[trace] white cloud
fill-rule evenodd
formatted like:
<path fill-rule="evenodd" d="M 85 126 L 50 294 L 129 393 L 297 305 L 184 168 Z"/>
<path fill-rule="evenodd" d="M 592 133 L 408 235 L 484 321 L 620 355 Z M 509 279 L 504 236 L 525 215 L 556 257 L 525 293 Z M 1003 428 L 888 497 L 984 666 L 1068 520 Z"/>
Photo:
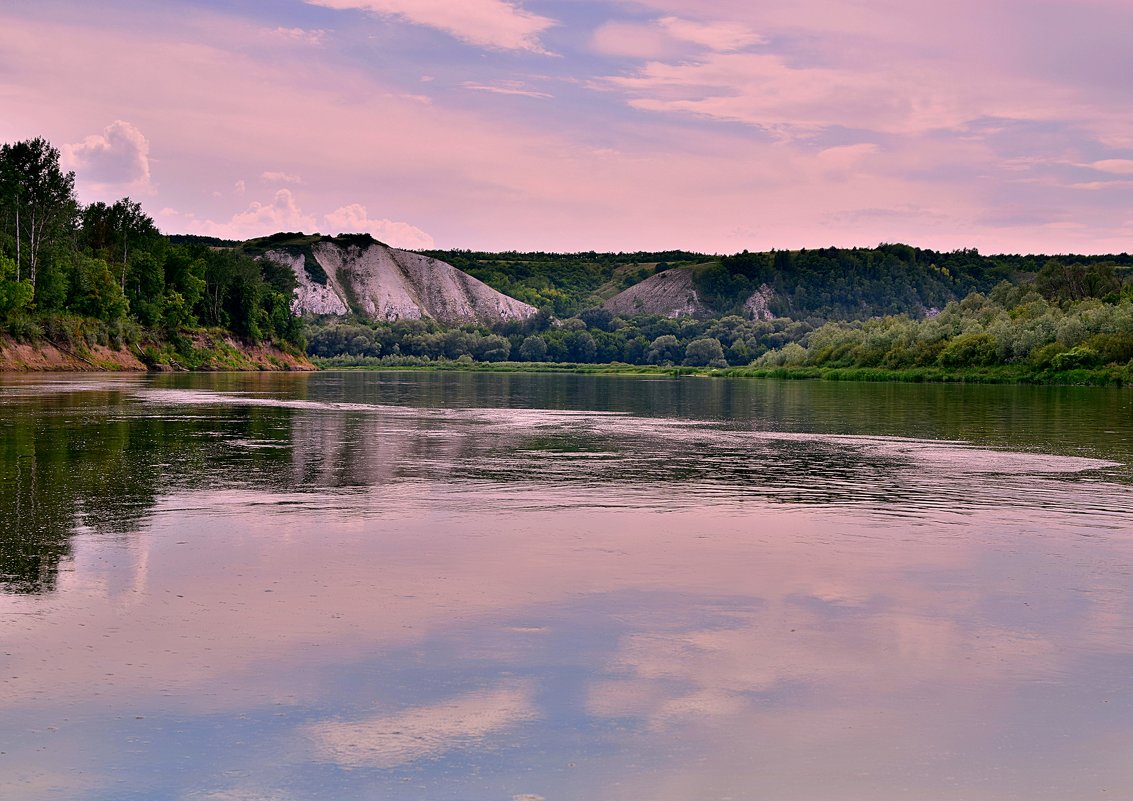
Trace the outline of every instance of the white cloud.
<path fill-rule="evenodd" d="M 507 0 L 305 0 L 309 3 L 336 9 L 352 9 L 363 10 L 385 16 L 397 17 L 413 23 L 435 28 L 471 44 L 494 49 L 517 50 L 546 53 L 539 40 L 540 33 L 556 24 L 555 20 L 535 14 L 525 9 L 518 3 Z"/>
<path fill-rule="evenodd" d="M 87 136 L 82 142 L 64 145 L 61 149 L 65 164 L 76 171 L 78 182 L 92 185 L 96 190 L 121 189 L 148 191 L 152 189 L 150 181 L 149 142 L 139 129 L 130 123 L 122 120 L 116 120 L 99 134 Z"/>
<path fill-rule="evenodd" d="M 377 239 L 395 247 L 413 250 L 431 249 L 434 245 L 434 240 L 430 235 L 418 228 L 407 223 L 385 219 L 369 219 L 367 208 L 363 204 L 354 203 L 340 208 L 324 216 L 331 233 L 369 233 Z"/>
<path fill-rule="evenodd" d="M 531 687 L 523 684 L 500 686 L 485 692 L 470 693 L 435 705 L 413 708 L 391 715 L 380 715 L 356 722 L 329 721 L 310 725 L 306 730 L 319 759 L 348 767 L 392 768 L 459 747 L 471 746 L 498 732 L 539 717 Z"/>

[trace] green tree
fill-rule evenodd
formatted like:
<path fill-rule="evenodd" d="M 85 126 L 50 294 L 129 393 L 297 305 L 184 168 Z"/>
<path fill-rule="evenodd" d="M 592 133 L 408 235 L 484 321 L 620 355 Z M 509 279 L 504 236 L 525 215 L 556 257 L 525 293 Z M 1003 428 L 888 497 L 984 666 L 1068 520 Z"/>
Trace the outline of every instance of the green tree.
<path fill-rule="evenodd" d="M 653 340 L 646 354 L 646 360 L 653 364 L 674 364 L 681 360 L 682 351 L 679 341 L 675 335 L 667 334 L 657 337 Z"/>
<path fill-rule="evenodd" d="M 31 303 L 33 291 L 30 281 L 22 281 L 16 280 L 16 265 L 14 261 L 0 254 L 0 320 L 5 320 L 14 312 L 20 311 Z"/>
<path fill-rule="evenodd" d="M 126 197 L 109 206 L 102 202 L 93 203 L 82 210 L 80 225 L 80 242 L 95 254 L 115 265 L 120 287 L 125 294 L 131 259 L 140 249 L 144 252 L 148 244 L 151 249 L 160 237 L 152 219 L 144 213 L 140 204 Z"/>
<path fill-rule="evenodd" d="M 547 353 L 547 343 L 540 337 L 535 335 L 531 335 L 524 338 L 520 346 L 518 353 L 519 357 L 524 361 L 535 362 L 540 362 L 545 360 Z"/>
<path fill-rule="evenodd" d="M 17 268 L 17 280 L 22 279 L 24 264 L 32 286 L 36 287 L 41 261 L 46 248 L 63 244 L 73 230 L 78 208 L 74 193 L 75 173 L 62 171 L 59 151 L 42 138 L 0 146 L 0 200 L 6 227 L 10 218 Z"/>
<path fill-rule="evenodd" d="M 690 366 L 703 366 L 722 367 L 727 366 L 722 345 L 718 339 L 710 337 L 705 337 L 692 340 L 686 347 L 683 364 Z"/>
<path fill-rule="evenodd" d="M 80 254 L 75 257 L 71 274 L 70 301 L 69 306 L 77 313 L 106 321 L 112 321 L 124 317 L 127 310 L 127 304 L 119 286 L 108 264 L 102 259 Z"/>

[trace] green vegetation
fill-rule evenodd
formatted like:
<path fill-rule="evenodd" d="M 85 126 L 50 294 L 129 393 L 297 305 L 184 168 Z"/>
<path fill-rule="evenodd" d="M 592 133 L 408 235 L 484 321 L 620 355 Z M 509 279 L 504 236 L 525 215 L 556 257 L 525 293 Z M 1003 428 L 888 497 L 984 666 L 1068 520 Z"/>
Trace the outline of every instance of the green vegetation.
<path fill-rule="evenodd" d="M 215 245 L 223 240 L 181 237 L 178 244 L 161 234 L 139 204 L 126 197 L 113 203 L 79 204 L 74 193 L 74 173 L 62 171 L 59 151 L 41 138 L 0 146 L 0 331 L 22 342 L 50 341 L 66 350 L 97 344 L 116 346 L 130 345 L 189 363 L 198 360 L 192 333 L 203 328 L 222 329 L 249 343 L 274 341 L 300 354 L 303 348 L 302 325 L 289 311 L 294 278 L 289 270 Z"/>
<path fill-rule="evenodd" d="M 199 368 L 242 364 L 227 336 L 249 343 L 274 342 L 295 355 L 306 351 L 326 366 L 464 365 L 588 365 L 844 379 L 970 380 L 1129 383 L 1133 360 L 1133 260 L 1132 256 L 982 256 L 973 249 L 942 253 L 900 244 L 712 256 L 684 251 L 570 254 L 427 251 L 541 311 L 523 322 L 447 328 L 431 320 L 367 321 L 350 297 L 351 317 L 304 324 L 289 310 L 296 279 L 289 267 L 256 257 L 275 249 L 300 257 L 309 280 L 325 285 L 329 279 L 312 250 L 321 241 L 364 248 L 375 241 L 366 233 L 329 237 L 284 232 L 242 243 L 202 236 L 164 236 L 131 198 L 82 206 L 74 195 L 74 174 L 62 171 L 58 151 L 41 138 L 0 146 L 0 332 L 22 342 L 51 342 L 66 353 L 78 354 L 96 344 L 129 349 L 147 363 Z M 706 310 L 698 317 L 616 316 L 600 304 L 634 283 L 676 266 L 689 270 Z M 767 305 L 753 321 L 746 303 L 758 291 Z"/>
<path fill-rule="evenodd" d="M 388 323 L 354 321 L 312 326 L 307 333 L 309 355 L 323 359 L 339 358 L 339 363 L 417 364 L 464 358 L 484 362 L 518 361 L 599 364 L 618 362 L 631 365 L 696 366 L 748 365 L 753 356 L 798 340 L 813 328 L 807 323 L 784 318 L 768 321 L 754 321 L 732 316 L 716 320 L 646 316 L 623 319 L 606 312 L 587 314 L 557 322 L 542 314 L 526 321 L 501 324 L 493 329 L 475 326 L 448 329 L 431 320 L 404 320 Z"/>
<path fill-rule="evenodd" d="M 600 253 L 590 252 L 563 254 L 538 252 L 524 253 L 488 253 L 463 250 L 422 251 L 427 255 L 446 262 L 470 274 L 495 289 L 560 318 L 573 316 L 588 308 L 596 307 L 613 295 L 656 273 L 675 266 L 692 266 L 715 258 L 702 254 L 680 251 L 623 253 Z"/>
<path fill-rule="evenodd" d="M 828 377 L 838 377 L 900 374 L 915 380 L 947 380 L 949 376 L 963 376 L 967 380 L 1005 380 L 1062 383 L 1133 383 L 1133 281 L 1126 275 L 1123 287 L 1116 270 L 1107 264 L 1096 270 L 1065 271 L 1046 265 L 1033 285 L 1000 284 L 987 296 L 975 293 L 926 319 L 892 316 L 858 321 L 825 323 L 800 340 L 762 354 L 751 363 L 758 371 L 771 368 L 822 369 Z M 1073 274 L 1094 272 L 1093 291 L 1106 293 L 1102 298 L 1072 294 L 1079 285 Z"/>
<path fill-rule="evenodd" d="M 473 326 L 449 330 L 432 321 L 412 320 L 389 323 L 344 323 L 311 329 L 309 352 L 321 366 L 469 366 L 495 363 L 502 369 L 588 369 L 585 365 L 612 365 L 615 370 L 653 366 L 667 372 L 676 368 L 709 374 L 864 380 L 1133 384 L 1133 281 L 1126 270 L 1103 261 L 1066 271 L 1059 262 L 1050 259 L 1028 284 L 1001 282 L 987 295 L 976 292 L 928 317 L 893 315 L 850 321 L 749 320 L 733 315 L 717 319 L 642 317 L 619 318 L 599 308 L 556 323 L 545 315 L 488 329 Z"/>

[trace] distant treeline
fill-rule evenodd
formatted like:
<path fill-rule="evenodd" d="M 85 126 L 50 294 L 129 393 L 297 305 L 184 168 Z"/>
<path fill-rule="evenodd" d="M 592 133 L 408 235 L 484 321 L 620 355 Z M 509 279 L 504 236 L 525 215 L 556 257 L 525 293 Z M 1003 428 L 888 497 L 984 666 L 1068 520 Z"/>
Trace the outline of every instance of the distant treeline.
<path fill-rule="evenodd" d="M 982 255 L 972 248 L 943 253 L 902 244 L 883 244 L 873 248 L 832 248 L 791 251 L 748 252 L 722 257 L 683 251 L 624 253 L 488 253 L 464 251 L 432 251 L 428 254 L 449 262 L 499 290 L 558 317 L 570 317 L 597 306 L 621 290 L 672 267 L 689 267 L 699 296 L 707 307 L 704 316 L 742 315 L 744 303 L 764 285 L 773 291 L 768 310 L 776 316 L 815 320 L 850 320 L 896 314 L 922 315 L 975 292 L 987 293 L 1003 280 L 1015 283 L 1030 280 L 1045 268 L 1074 272 L 1085 282 L 1070 293 L 1079 297 L 1098 296 L 1097 283 L 1118 284 L 1133 266 L 1133 255 L 1098 256 Z"/>
<path fill-rule="evenodd" d="M 203 237 L 178 237 L 176 242 L 160 233 L 138 204 L 127 197 L 110 204 L 99 202 L 83 206 L 74 193 L 75 174 L 61 169 L 59 151 L 41 138 L 0 146 L 0 329 L 21 340 L 32 341 L 45 337 L 57 343 L 118 344 L 146 339 L 177 340 L 187 328 L 220 327 L 252 343 L 270 339 L 302 347 L 302 323 L 289 312 L 294 279 L 289 269 L 216 247 L 226 241 Z"/>
<path fill-rule="evenodd" d="M 621 318 L 600 307 L 561 322 L 544 315 L 491 329 L 472 326 L 448 330 L 432 321 L 410 320 L 391 323 L 339 324 L 311 328 L 308 353 L 331 365 L 419 365 L 444 360 L 543 362 L 707 367 L 882 368 L 886 370 L 934 369 L 953 370 L 999 366 L 1020 366 L 1033 374 L 1109 368 L 1123 382 L 1133 382 L 1133 281 L 1105 262 L 1060 263 L 1048 260 L 1033 280 L 1021 285 L 1002 281 L 988 294 L 974 293 L 922 318 L 896 314 L 851 321 L 794 320 L 786 317 L 755 321 L 735 315 L 708 319 L 644 316 Z"/>

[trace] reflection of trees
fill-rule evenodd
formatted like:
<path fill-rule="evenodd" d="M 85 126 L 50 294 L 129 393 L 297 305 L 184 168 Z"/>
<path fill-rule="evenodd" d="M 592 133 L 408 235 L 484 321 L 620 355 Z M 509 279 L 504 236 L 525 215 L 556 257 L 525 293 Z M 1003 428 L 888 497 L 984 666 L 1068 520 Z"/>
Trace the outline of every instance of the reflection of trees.
<path fill-rule="evenodd" d="M 6 407 L 0 430 L 0 586 L 22 594 L 54 590 L 59 564 L 70 554 L 70 537 L 80 525 L 100 535 L 125 535 L 136 531 L 152 508 L 158 494 L 174 487 L 271 480 L 287 471 L 255 469 L 289 459 L 287 451 L 281 448 L 239 449 L 226 444 L 231 441 L 272 440 L 286 445 L 286 409 L 238 409 L 220 418 L 192 419 L 137 413 L 137 408 L 124 405 L 126 395 L 118 390 L 48 394 Z"/>
<path fill-rule="evenodd" d="M 1001 502 L 1002 480 L 957 481 L 955 471 L 927 469 L 905 454 L 816 438 L 767 439 L 744 429 L 879 434 L 967 440 L 1020 450 L 1029 449 L 1130 459 L 1121 437 L 1103 433 L 1110 429 L 1129 430 L 1126 393 L 1094 389 L 1009 387 L 918 387 L 758 381 L 722 381 L 533 375 L 343 373 L 314 376 L 162 376 L 151 381 L 156 388 L 191 388 L 302 400 L 298 407 L 219 402 L 215 404 L 140 404 L 127 397 L 132 387 L 13 397 L 0 411 L 0 586 L 19 592 L 50 591 L 78 526 L 106 536 L 136 533 L 162 492 L 237 487 L 269 491 L 321 491 L 338 487 L 376 487 L 405 481 L 491 482 L 546 486 L 592 484 L 577 500 L 640 491 L 643 497 L 741 499 L 794 503 L 948 508 Z M 615 411 L 628 414 L 562 417 L 526 409 Z M 1054 504 L 1059 484 L 1073 484 L 1053 477 L 1042 482 Z M 723 427 L 685 425 L 681 418 L 722 422 Z"/>

